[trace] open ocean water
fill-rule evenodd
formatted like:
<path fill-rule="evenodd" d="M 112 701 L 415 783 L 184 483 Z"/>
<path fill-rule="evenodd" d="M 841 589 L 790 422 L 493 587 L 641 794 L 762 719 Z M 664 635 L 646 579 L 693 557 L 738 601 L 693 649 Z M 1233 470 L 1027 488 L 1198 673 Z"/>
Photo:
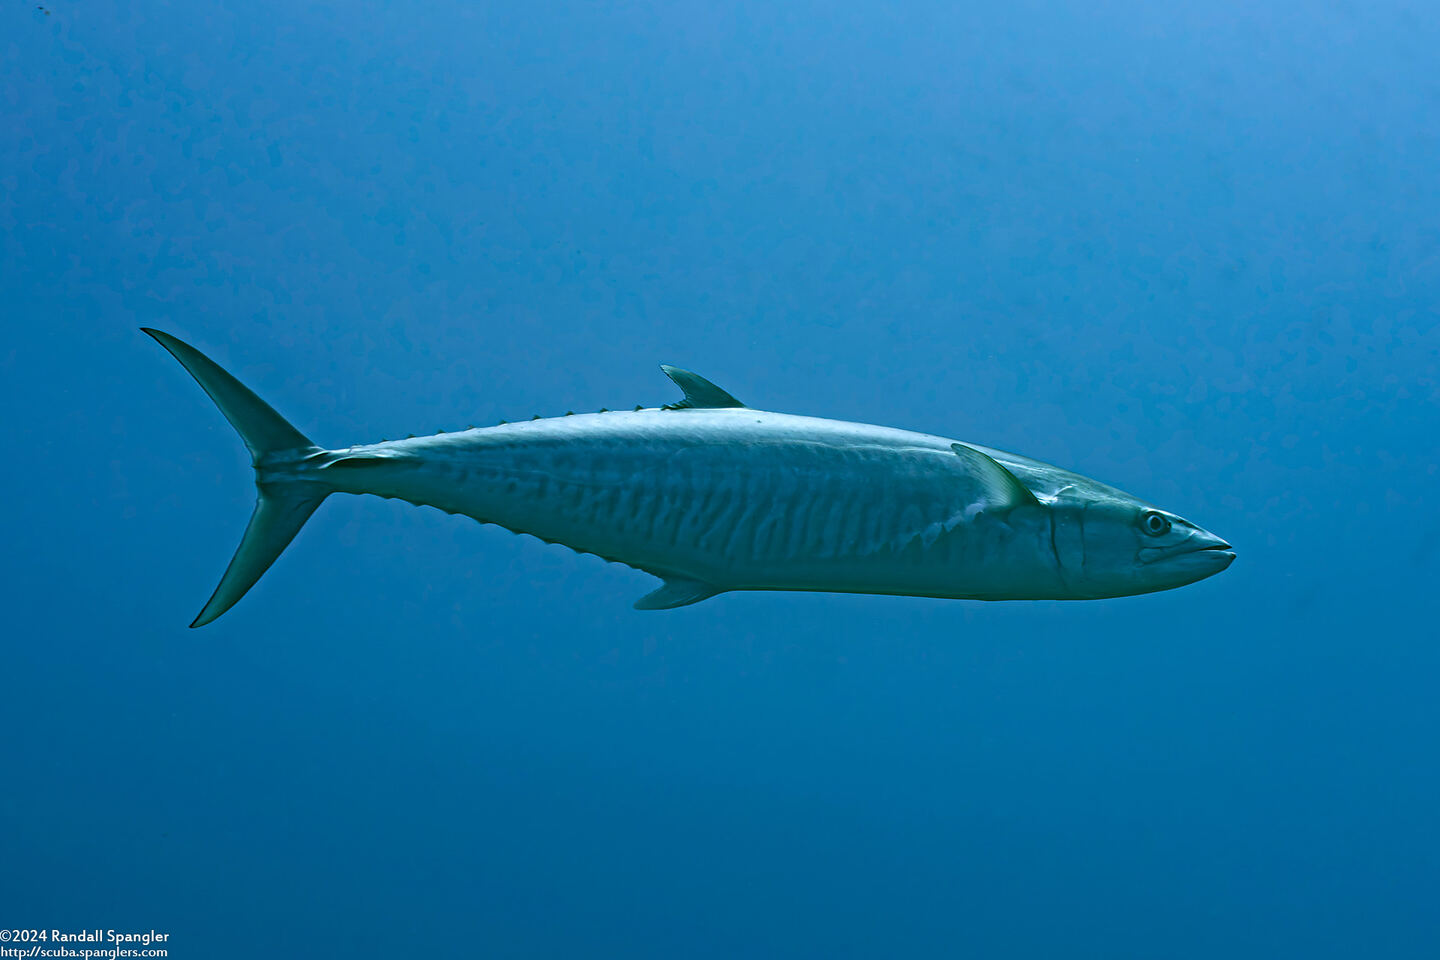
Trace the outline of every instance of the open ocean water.
<path fill-rule="evenodd" d="M 0 401 L 4 425 L 0 672 L 0 925 L 11 931 L 161 931 L 169 957 L 1422 958 L 1440 956 L 1440 322 L 1440 8 L 1430 3 L 943 3 L 931 2 L 151 3 L 16 0 L 0 9 Z M 657 362 L 691 367 L 756 407 L 912 428 L 1011 450 L 1097 477 L 1186 516 L 1235 543 L 1239 560 L 1220 576 L 1175 591 L 1114 601 L 994 603 L 838 595 L 732 594 L 669 613 L 632 611 L 650 577 L 463 519 L 373 498 L 331 497 L 255 591 L 212 627 L 185 629 L 227 563 L 254 501 L 247 454 L 214 406 L 138 326 L 169 330 L 211 354 L 317 441 L 332 446 L 527 417 L 674 401 Z"/>

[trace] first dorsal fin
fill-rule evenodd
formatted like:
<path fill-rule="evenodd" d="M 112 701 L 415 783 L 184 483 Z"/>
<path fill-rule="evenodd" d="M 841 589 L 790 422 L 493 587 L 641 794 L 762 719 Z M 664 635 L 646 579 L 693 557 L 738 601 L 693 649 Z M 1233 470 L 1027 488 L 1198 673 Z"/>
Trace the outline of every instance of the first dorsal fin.
<path fill-rule="evenodd" d="M 661 370 L 684 392 L 684 399 L 676 403 L 666 405 L 665 409 L 714 408 L 730 408 L 745 407 L 743 403 L 724 390 L 702 377 L 689 371 L 667 364 L 661 364 Z"/>

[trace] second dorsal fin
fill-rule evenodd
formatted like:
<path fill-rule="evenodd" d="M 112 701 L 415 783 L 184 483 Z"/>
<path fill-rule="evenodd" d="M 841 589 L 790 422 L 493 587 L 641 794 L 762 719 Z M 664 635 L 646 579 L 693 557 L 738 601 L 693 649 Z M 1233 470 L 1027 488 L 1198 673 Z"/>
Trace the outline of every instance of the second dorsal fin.
<path fill-rule="evenodd" d="M 702 377 L 689 371 L 667 364 L 661 364 L 661 370 L 684 392 L 684 399 L 676 403 L 666 405 L 664 409 L 717 408 L 730 408 L 745 407 L 743 403 L 724 390 Z"/>

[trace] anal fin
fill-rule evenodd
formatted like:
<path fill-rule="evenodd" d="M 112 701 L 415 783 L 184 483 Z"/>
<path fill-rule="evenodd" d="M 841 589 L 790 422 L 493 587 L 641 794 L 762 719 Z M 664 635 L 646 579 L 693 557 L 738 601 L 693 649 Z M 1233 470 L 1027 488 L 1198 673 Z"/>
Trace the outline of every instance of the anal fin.
<path fill-rule="evenodd" d="M 671 609 L 700 602 L 724 591 L 723 589 L 702 581 L 680 578 L 669 578 L 657 589 L 637 600 L 633 605 L 636 610 L 652 610 Z"/>

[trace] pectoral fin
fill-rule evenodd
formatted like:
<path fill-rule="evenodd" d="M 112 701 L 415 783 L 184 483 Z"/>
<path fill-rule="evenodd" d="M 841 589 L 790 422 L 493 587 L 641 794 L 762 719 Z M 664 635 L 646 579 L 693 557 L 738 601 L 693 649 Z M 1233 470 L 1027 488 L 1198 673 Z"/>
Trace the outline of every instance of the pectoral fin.
<path fill-rule="evenodd" d="M 993 458 L 978 450 L 960 443 L 952 443 L 951 448 L 964 462 L 967 468 L 984 486 L 988 500 L 993 501 L 996 506 L 1003 508 L 1012 508 L 1022 506 L 1042 506 L 1034 494 L 1008 469 Z"/>
<path fill-rule="evenodd" d="M 636 610 L 650 610 L 671 609 L 697 603 L 724 591 L 711 584 L 695 580 L 671 578 L 665 580 L 662 586 L 637 600 L 633 605 Z"/>

